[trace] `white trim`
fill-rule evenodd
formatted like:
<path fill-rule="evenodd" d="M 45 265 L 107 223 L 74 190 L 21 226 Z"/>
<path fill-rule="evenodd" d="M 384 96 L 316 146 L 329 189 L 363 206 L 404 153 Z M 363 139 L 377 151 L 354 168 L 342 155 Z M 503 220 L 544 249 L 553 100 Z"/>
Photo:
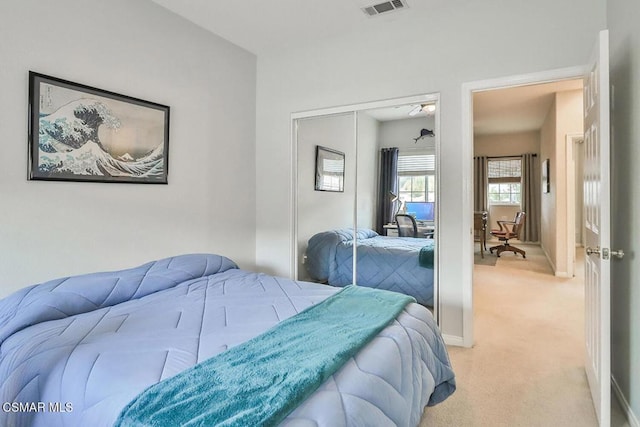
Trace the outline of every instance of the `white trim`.
<path fill-rule="evenodd" d="M 584 138 L 583 133 L 568 133 L 565 137 L 565 143 L 566 165 L 565 169 L 566 197 L 565 202 L 567 223 L 566 232 L 567 251 L 566 255 L 567 269 L 566 276 L 558 276 L 561 277 L 573 277 L 575 273 L 575 248 L 577 243 L 575 234 L 576 228 L 576 182 L 575 175 L 576 171 L 574 159 L 574 145 Z"/>
<path fill-rule="evenodd" d="M 632 409 L 629 403 L 625 397 L 613 375 L 611 377 L 611 382 L 614 393 L 626 417 L 630 427 L 640 427 L 640 423 L 639 419 L 635 414 Z"/>
<path fill-rule="evenodd" d="M 435 166 L 436 192 L 435 215 L 433 223 L 435 228 L 433 237 L 437 243 L 434 246 L 434 276 L 433 280 L 434 286 L 434 317 L 441 330 L 443 321 L 440 308 L 442 299 L 440 290 L 439 279 L 441 265 L 440 264 L 439 244 L 440 240 L 440 204 L 442 194 L 441 189 L 441 163 L 440 159 L 441 147 L 441 136 L 440 117 L 441 107 L 440 94 L 436 93 L 432 95 L 436 105 L 434 120 L 435 140 Z"/>
<path fill-rule="evenodd" d="M 461 160 L 463 200 L 462 207 L 462 241 L 469 242 L 462 247 L 461 259 L 462 263 L 462 281 L 463 341 L 465 347 L 471 347 L 473 343 L 473 220 L 473 106 L 472 100 L 474 92 L 503 88 L 582 78 L 587 71 L 586 65 L 497 78 L 463 83 L 461 91 L 462 99 L 462 147 Z"/>
<path fill-rule="evenodd" d="M 474 342 L 473 325 L 473 281 L 474 247 L 473 213 L 474 209 L 473 202 L 473 102 L 472 92 L 478 87 L 476 83 L 471 82 L 462 84 L 462 143 L 461 164 L 462 178 L 462 214 L 461 241 L 468 244 L 462 246 L 461 258 L 462 262 L 462 341 L 464 347 L 471 348 Z"/>
<path fill-rule="evenodd" d="M 575 187 L 575 163 L 573 160 L 573 150 L 574 138 L 569 134 L 565 134 L 565 180 L 566 190 L 565 194 L 566 230 L 565 236 L 567 249 L 565 254 L 567 270 L 568 277 L 573 277 L 575 262 L 575 233 L 576 211 L 575 200 L 576 196 Z"/>
<path fill-rule="evenodd" d="M 358 150 L 358 111 L 353 111 L 353 134 L 355 162 L 354 163 L 354 195 L 355 199 L 353 201 L 354 205 L 352 221 L 353 221 L 355 234 L 357 237 L 358 225 Z M 352 250 L 352 283 L 357 284 L 356 277 L 357 279 L 357 245 L 354 244 Z"/>
<path fill-rule="evenodd" d="M 463 84 L 463 97 L 465 88 L 473 92 L 487 91 L 497 89 L 548 83 L 565 80 L 582 79 L 589 68 L 585 65 L 570 67 L 559 69 L 537 72 L 526 74 L 502 77 L 471 82 L 467 82 Z"/>
<path fill-rule="evenodd" d="M 544 246 L 542 245 L 540 245 L 541 248 L 551 268 L 555 275 L 556 267 L 548 252 Z"/>
<path fill-rule="evenodd" d="M 297 144 L 298 124 L 296 120 L 292 118 L 291 121 L 291 151 L 290 149 L 291 156 L 289 160 L 292 166 L 291 189 L 289 201 L 292 214 L 290 232 L 289 258 L 291 263 L 290 268 L 290 276 L 293 280 L 298 278 L 298 258 L 297 249 L 298 227 L 298 204 L 297 200 L 298 184 L 298 172 L 297 159 L 298 155 Z"/>
<path fill-rule="evenodd" d="M 556 272 L 554 273 L 555 277 L 563 278 L 567 278 L 569 279 L 573 278 L 573 277 L 572 273 L 571 275 L 567 272 Z"/>
<path fill-rule="evenodd" d="M 452 335 L 444 334 L 442 336 L 444 341 L 446 345 L 464 347 L 466 347 L 463 337 L 456 336 Z"/>
<path fill-rule="evenodd" d="M 292 120 L 327 115 L 361 111 L 365 110 L 389 107 L 398 106 L 408 104 L 430 102 L 439 102 L 439 94 L 431 94 L 417 95 L 369 102 L 324 108 L 315 110 L 310 110 L 298 112 L 294 112 L 291 116 Z M 436 108 L 436 120 L 439 109 L 440 108 Z"/>
<path fill-rule="evenodd" d="M 571 278 L 574 276 L 569 274 L 568 272 L 556 271 L 556 265 L 555 265 L 546 249 L 546 248 L 541 245 L 540 246 L 552 270 L 555 277 L 566 278 Z"/>

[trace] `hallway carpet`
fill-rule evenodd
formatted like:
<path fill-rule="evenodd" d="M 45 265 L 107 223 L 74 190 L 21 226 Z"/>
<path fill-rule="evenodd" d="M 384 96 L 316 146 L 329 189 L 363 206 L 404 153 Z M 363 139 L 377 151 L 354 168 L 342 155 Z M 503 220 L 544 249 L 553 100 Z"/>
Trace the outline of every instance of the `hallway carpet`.
<path fill-rule="evenodd" d="M 471 349 L 449 346 L 450 357 L 457 376 L 458 389 L 448 400 L 425 411 L 420 426 L 574 426 L 586 427 L 598 425 L 584 369 L 584 302 L 582 261 L 578 260 L 576 279 L 555 278 L 540 246 L 521 245 L 527 252 L 527 259 L 504 252 L 494 266 L 474 265 L 474 323 L 475 345 Z"/>

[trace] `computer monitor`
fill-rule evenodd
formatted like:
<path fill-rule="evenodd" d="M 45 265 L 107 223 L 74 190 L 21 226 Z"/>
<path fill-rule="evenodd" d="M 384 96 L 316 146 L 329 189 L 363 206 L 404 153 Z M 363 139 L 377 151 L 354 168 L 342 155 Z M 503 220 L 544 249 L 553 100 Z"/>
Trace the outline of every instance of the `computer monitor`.
<path fill-rule="evenodd" d="M 407 214 L 414 216 L 417 221 L 434 221 L 434 212 L 435 202 L 407 202 L 405 206 Z"/>

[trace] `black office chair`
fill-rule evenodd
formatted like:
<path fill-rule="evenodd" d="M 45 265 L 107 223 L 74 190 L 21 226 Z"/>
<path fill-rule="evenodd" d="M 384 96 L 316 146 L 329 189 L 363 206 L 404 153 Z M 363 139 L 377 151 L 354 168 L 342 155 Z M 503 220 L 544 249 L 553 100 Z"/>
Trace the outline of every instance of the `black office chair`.
<path fill-rule="evenodd" d="M 398 229 L 398 236 L 403 237 L 418 237 L 418 230 L 416 221 L 414 217 L 410 215 L 404 214 L 396 214 L 395 219 Z"/>

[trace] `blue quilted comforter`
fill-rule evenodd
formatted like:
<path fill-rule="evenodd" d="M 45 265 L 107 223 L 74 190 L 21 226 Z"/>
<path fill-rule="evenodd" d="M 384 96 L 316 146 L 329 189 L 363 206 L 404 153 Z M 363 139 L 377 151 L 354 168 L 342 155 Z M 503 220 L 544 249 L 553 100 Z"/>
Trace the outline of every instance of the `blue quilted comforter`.
<path fill-rule="evenodd" d="M 229 259 L 215 255 L 186 255 L 152 262 L 133 269 L 65 278 L 26 288 L 0 301 L 0 426 L 112 426 L 122 408 L 148 387 L 261 334 L 276 324 L 334 294 L 337 288 L 274 277 L 241 270 Z M 311 420 L 318 426 L 383 425 L 418 425 L 423 408 L 443 400 L 455 389 L 454 377 L 440 333 L 427 310 L 410 303 L 396 320 L 325 383 L 284 421 L 283 425 L 291 426 Z M 379 363 L 379 354 L 385 354 L 385 364 Z M 375 383 L 375 393 L 371 395 L 371 380 Z"/>
<path fill-rule="evenodd" d="M 369 229 L 358 229 L 354 235 L 354 229 L 339 229 L 319 233 L 313 236 L 307 244 L 305 267 L 312 279 L 341 287 L 353 283 L 353 245 L 357 243 L 356 285 L 395 291 L 412 296 L 421 304 L 433 307 L 433 268 L 423 267 L 420 262 L 420 252 L 433 251 L 434 239 L 425 239 L 381 236 Z"/>

